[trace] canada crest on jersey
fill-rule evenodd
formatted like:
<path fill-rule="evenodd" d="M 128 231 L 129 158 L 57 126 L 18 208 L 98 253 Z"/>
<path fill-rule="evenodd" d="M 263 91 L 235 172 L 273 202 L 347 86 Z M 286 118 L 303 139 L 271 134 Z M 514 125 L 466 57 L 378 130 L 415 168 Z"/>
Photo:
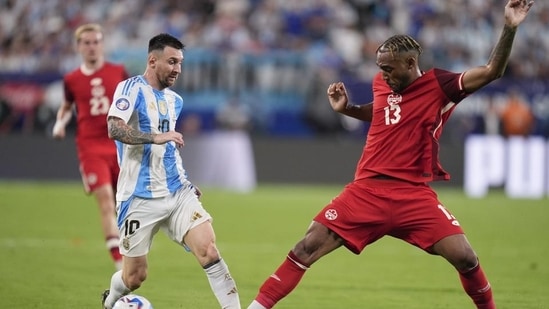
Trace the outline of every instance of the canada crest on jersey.
<path fill-rule="evenodd" d="M 402 96 L 399 94 L 393 93 L 389 95 L 388 94 L 387 101 L 388 105 L 392 106 L 395 105 L 396 105 L 402 102 Z"/>

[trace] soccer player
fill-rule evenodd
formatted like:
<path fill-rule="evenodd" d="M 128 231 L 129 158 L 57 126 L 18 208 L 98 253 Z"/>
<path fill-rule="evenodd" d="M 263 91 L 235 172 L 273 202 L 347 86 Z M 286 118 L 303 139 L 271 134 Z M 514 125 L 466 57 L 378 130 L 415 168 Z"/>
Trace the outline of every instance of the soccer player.
<path fill-rule="evenodd" d="M 176 122 L 182 110 L 183 101 L 180 95 L 170 89 L 180 74 L 184 57 L 183 53 L 184 45 L 176 38 L 168 34 L 159 34 L 149 40 L 147 66 L 144 74 L 132 77 L 120 83 L 116 90 L 108 116 L 109 136 L 116 141 L 119 157 L 120 171 L 117 195 L 118 224 L 121 238 L 120 247 L 123 258 L 123 268 L 112 276 L 110 288 L 103 293 L 103 308 L 111 309 L 118 298 L 135 290 L 141 286 L 147 275 L 147 257 L 154 236 L 159 229 L 165 232 L 172 240 L 193 253 L 199 263 L 204 270 L 215 295 L 222 308 L 240 308 L 239 296 L 233 279 L 225 262 L 221 257 L 216 245 L 214 231 L 211 223 L 212 217 L 203 207 L 199 199 L 201 193 L 187 178 L 178 149 L 184 144 L 183 135 L 175 130 Z"/>
<path fill-rule="evenodd" d="M 486 65 L 473 68 L 462 73 L 454 73 L 435 68 L 425 72 L 419 68 L 418 59 L 422 50 L 417 41 L 406 35 L 397 35 L 389 38 L 378 47 L 376 62 L 381 71 L 373 79 L 373 102 L 361 106 L 350 103 L 343 82 L 332 83 L 327 90 L 329 101 L 334 111 L 362 120 L 371 122 L 364 151 L 358 163 L 354 180 L 345 187 L 343 191 L 315 216 L 303 239 L 298 242 L 275 272 L 263 284 L 248 309 L 271 308 L 294 289 L 310 266 L 325 255 L 342 246 L 358 255 L 366 246 L 387 235 L 401 239 L 431 254 L 442 256 L 457 270 L 462 286 L 478 309 L 496 309 L 490 284 L 457 219 L 442 204 L 428 182 L 449 179 L 448 173 L 443 170 L 438 159 L 438 141 L 442 127 L 457 104 L 469 95 L 502 76 L 505 70 L 517 28 L 527 15 L 533 3 L 523 0 L 510 0 L 505 7 L 505 24 L 500 37 Z"/>
<path fill-rule="evenodd" d="M 64 76 L 64 101 L 58 110 L 56 120 L 53 129 L 53 137 L 57 139 L 64 139 L 66 132 L 66 126 L 71 119 L 74 104 L 76 108 L 77 123 L 76 145 L 85 192 L 94 195 L 99 208 L 102 230 L 111 257 L 115 265 L 116 269 L 120 269 L 122 259 L 118 248 L 119 240 L 115 217 L 115 189 L 119 170 L 114 142 L 108 138 L 106 117 L 116 85 L 129 76 L 123 66 L 105 61 L 103 47 L 103 35 L 101 26 L 97 24 L 84 24 L 76 29 L 74 35 L 77 50 L 83 60 L 80 67 Z"/>

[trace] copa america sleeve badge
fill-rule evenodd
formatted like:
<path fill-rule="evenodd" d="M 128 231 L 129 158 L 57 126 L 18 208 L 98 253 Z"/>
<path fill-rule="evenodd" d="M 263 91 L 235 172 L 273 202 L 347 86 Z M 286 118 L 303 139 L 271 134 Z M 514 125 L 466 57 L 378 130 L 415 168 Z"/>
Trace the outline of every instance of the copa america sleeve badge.
<path fill-rule="evenodd" d="M 120 98 L 116 100 L 115 104 L 116 108 L 122 111 L 123 111 L 127 110 L 130 106 L 130 102 L 125 98 Z"/>

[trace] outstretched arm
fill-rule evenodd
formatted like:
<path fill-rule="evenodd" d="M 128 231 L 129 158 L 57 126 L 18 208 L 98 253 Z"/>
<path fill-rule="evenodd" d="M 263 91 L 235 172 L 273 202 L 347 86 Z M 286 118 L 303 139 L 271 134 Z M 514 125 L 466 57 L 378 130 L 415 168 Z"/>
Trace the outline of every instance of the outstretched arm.
<path fill-rule="evenodd" d="M 505 7 L 505 24 L 498 42 L 495 46 L 486 65 L 473 68 L 465 72 L 463 79 L 463 85 L 466 92 L 471 93 L 481 88 L 502 76 L 506 68 L 514 39 L 518 26 L 526 17 L 534 2 L 526 0 L 510 0 Z"/>
<path fill-rule="evenodd" d="M 157 134 L 143 132 L 135 129 L 126 124 L 125 121 L 118 117 L 110 116 L 108 119 L 108 130 L 109 138 L 120 141 L 120 142 L 133 145 L 142 144 L 164 144 L 170 141 L 174 141 L 179 148 L 184 145 L 182 134 L 178 132 L 173 131 Z"/>
<path fill-rule="evenodd" d="M 60 106 L 57 112 L 56 121 L 53 127 L 52 132 L 53 137 L 57 139 L 63 139 L 66 134 L 66 126 L 70 121 L 72 117 L 72 105 L 69 101 L 64 101 Z"/>
<path fill-rule="evenodd" d="M 338 83 L 333 83 L 328 87 L 327 92 L 328 98 L 333 110 L 340 113 L 360 120 L 367 121 L 371 121 L 372 119 L 373 103 L 363 104 L 365 105 L 354 105 L 349 102 L 348 96 L 345 88 L 343 82 L 336 82 Z"/>

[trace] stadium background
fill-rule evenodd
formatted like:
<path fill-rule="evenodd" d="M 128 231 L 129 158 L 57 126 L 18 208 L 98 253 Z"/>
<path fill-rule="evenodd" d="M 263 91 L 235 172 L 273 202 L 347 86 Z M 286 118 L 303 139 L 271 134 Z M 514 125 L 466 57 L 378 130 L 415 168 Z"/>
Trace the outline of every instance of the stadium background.
<path fill-rule="evenodd" d="M 174 89 L 184 96 L 186 107 L 181 123 L 187 140 L 200 139 L 206 134 L 220 129 L 215 122 L 217 114 L 227 102 L 237 102 L 252 123 L 249 132 L 252 143 L 258 182 L 343 183 L 351 179 L 367 126 L 340 117 L 331 111 L 325 97 L 326 85 L 337 80 L 345 81 L 355 102 L 368 102 L 370 98 L 370 79 L 377 70 L 374 59 L 376 46 L 393 33 L 408 33 L 418 38 L 424 49 L 421 61 L 424 69 L 435 66 L 455 71 L 485 63 L 502 26 L 502 9 L 504 1 L 437 1 L 433 0 L 345 1 L 228 0 L 220 1 L 69 1 L 47 0 L 38 2 L 1 0 L 0 6 L 0 179 L 78 179 L 77 163 L 72 140 L 56 143 L 50 138 L 55 112 L 61 101 L 61 76 L 80 64 L 72 42 L 73 29 L 83 22 L 99 22 L 104 28 L 108 60 L 125 63 L 131 74 L 143 73 L 148 38 L 159 32 L 168 32 L 181 38 L 187 48 L 183 72 Z M 464 140 L 471 134 L 488 134 L 486 121 L 490 115 L 492 102 L 499 110 L 505 106 L 508 91 L 519 89 L 537 117 L 533 134 L 547 139 L 549 135 L 549 66 L 546 59 L 549 49 L 549 4 L 538 1 L 527 20 L 519 30 L 507 72 L 503 78 L 464 102 L 456 110 L 442 137 L 442 161 L 453 177 L 449 185 L 462 186 Z M 189 119 L 195 120 L 193 128 L 182 125 Z"/>
<path fill-rule="evenodd" d="M 185 1 L 103 0 L 0 0 L 0 203 L 0 297 L 5 308 L 98 308 L 98 297 L 113 271 L 97 226 L 97 209 L 92 197 L 83 195 L 73 140 L 53 141 L 50 136 L 54 112 L 60 102 L 60 74 L 79 65 L 71 43 L 73 29 L 83 21 L 98 21 L 105 27 L 109 59 L 126 63 L 134 75 L 142 73 L 146 39 L 160 30 L 179 34 L 188 47 L 184 73 L 177 86 L 189 109 L 185 137 L 190 152 L 216 129 L 213 120 L 228 97 L 250 107 L 253 124 L 250 133 L 259 185 L 251 195 L 212 189 L 204 190 L 203 202 L 214 217 L 218 243 L 237 283 L 243 305 L 253 298 L 261 284 L 304 231 L 312 216 L 350 180 L 363 143 L 365 127 L 338 118 L 328 108 L 324 93 L 327 80 L 345 79 L 356 101 L 368 100 L 370 76 L 376 69 L 372 55 L 377 44 L 395 31 L 417 34 L 426 50 L 422 60 L 425 70 L 433 65 L 456 70 L 471 65 L 484 64 L 499 33 L 504 0 L 473 1 L 447 0 L 326 1 L 328 9 L 323 8 L 320 1 L 247 1 L 219 0 L 215 6 L 208 0 Z M 547 55 L 549 40 L 549 3 L 538 0 L 518 34 L 509 69 L 504 78 L 459 105 L 442 137 L 442 161 L 454 178 L 436 192 L 466 228 L 489 276 L 500 308 L 549 309 L 549 277 L 547 235 L 549 220 L 547 199 L 511 200 L 500 190 L 492 190 L 486 198 L 470 199 L 462 193 L 464 141 L 472 133 L 495 134 L 484 126 L 490 101 L 503 108 L 509 86 L 523 91 L 536 116 L 535 134 L 548 145 Z M 278 308 L 443 308 L 454 309 L 471 307 L 470 299 L 463 293 L 453 270 L 443 258 L 427 257 L 419 250 L 387 236 L 359 257 L 340 249 L 318 263 L 299 286 Z M 183 254 L 168 238 L 159 236 L 150 257 L 151 274 L 138 293 L 147 297 L 158 308 L 214 308 L 216 304 L 206 279 L 191 254 Z"/>

